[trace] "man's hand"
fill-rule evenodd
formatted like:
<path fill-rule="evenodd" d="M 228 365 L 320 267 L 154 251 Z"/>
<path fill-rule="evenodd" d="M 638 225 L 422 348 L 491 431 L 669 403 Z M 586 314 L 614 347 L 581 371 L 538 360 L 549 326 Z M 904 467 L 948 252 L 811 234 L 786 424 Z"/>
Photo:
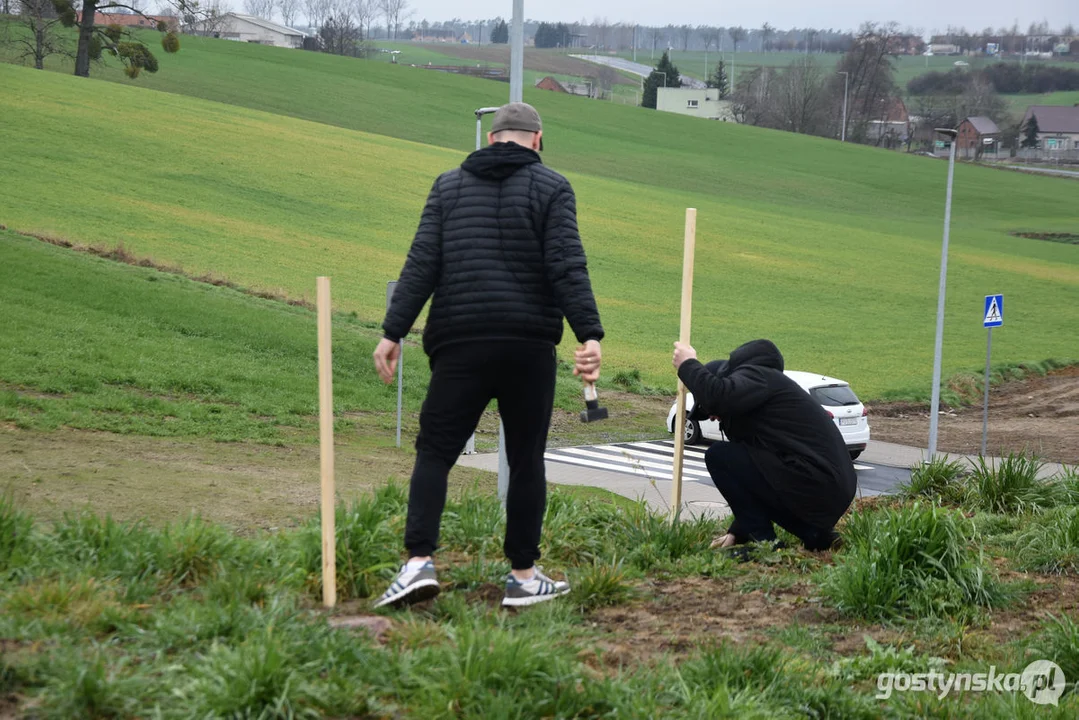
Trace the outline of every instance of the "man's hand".
<path fill-rule="evenodd" d="M 601 350 L 600 343 L 595 340 L 588 340 L 584 345 L 579 347 L 575 352 L 575 363 L 574 374 L 580 376 L 584 382 L 595 383 L 600 376 L 601 356 Z"/>
<path fill-rule="evenodd" d="M 384 383 L 388 384 L 392 382 L 400 354 L 400 348 L 399 344 L 385 338 L 380 341 L 373 354 L 374 361 L 377 372 Z"/>
<path fill-rule="evenodd" d="M 673 365 L 676 371 L 680 368 L 681 364 L 688 360 L 697 358 L 696 350 L 692 346 L 678 342 L 674 343 Z"/>

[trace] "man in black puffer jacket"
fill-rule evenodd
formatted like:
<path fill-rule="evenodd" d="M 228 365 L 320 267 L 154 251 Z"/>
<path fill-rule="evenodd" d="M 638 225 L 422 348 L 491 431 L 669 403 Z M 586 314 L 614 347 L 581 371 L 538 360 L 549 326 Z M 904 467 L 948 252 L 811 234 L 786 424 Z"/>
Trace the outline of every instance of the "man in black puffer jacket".
<path fill-rule="evenodd" d="M 839 539 L 833 527 L 852 502 L 858 481 L 843 437 L 824 408 L 783 372 L 784 360 L 775 344 L 768 340 L 755 340 L 734 349 L 727 360 L 700 364 L 692 347 L 675 342 L 674 363 L 679 377 L 694 397 L 694 417 L 718 417 L 728 442 L 715 442 L 705 454 L 707 467 L 715 485 L 730 507 L 734 518 L 726 535 L 716 541 L 717 548 L 776 539 L 773 522 L 800 538 L 809 551 L 832 548 Z"/>
<path fill-rule="evenodd" d="M 535 567 L 546 502 L 544 455 L 553 404 L 558 345 L 566 318 L 581 345 L 576 351 L 574 372 L 590 383 L 598 378 L 601 359 L 600 342 L 604 336 L 577 227 L 575 196 L 568 180 L 543 165 L 537 152 L 543 145 L 540 116 L 529 104 L 509 103 L 495 113 L 487 147 L 471 154 L 460 167 L 440 175 L 433 185 L 383 325 L 384 335 L 373 356 L 383 382 L 391 382 L 399 355 L 399 341 L 408 333 L 428 298 L 432 300 L 422 340 L 433 370 L 416 441 L 417 456 L 411 480 L 405 542 L 409 559 L 375 606 L 399 606 L 435 596 L 439 590 L 432 558 L 436 550 L 449 473 L 492 397 L 498 401 L 510 469 L 504 551 L 511 564 L 503 605 L 529 605 L 568 593 L 568 583 L 552 581 Z"/>

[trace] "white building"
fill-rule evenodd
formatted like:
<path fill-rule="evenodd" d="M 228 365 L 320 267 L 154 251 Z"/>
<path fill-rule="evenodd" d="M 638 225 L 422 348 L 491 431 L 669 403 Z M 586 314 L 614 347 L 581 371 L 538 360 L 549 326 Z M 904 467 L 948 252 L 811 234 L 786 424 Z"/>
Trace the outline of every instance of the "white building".
<path fill-rule="evenodd" d="M 732 101 L 719 99 L 719 90 L 714 88 L 683 88 L 657 88 L 657 110 L 710 119 L 735 122 Z"/>
<path fill-rule="evenodd" d="M 219 17 L 195 25 L 197 34 L 206 36 L 243 42 L 292 48 L 302 48 L 305 34 L 301 31 L 250 15 L 230 12 Z"/>

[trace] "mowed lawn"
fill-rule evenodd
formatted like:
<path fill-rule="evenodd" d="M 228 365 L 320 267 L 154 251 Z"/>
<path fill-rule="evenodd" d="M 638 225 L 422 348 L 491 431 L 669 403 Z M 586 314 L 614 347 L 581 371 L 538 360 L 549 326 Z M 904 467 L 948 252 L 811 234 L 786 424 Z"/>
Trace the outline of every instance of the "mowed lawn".
<path fill-rule="evenodd" d="M 791 368 L 812 369 L 850 379 L 867 398 L 908 391 L 926 395 L 930 382 L 946 167 L 938 161 L 790 135 L 536 94 L 551 140 L 545 160 L 568 174 L 577 189 L 582 229 L 608 334 L 606 357 L 610 371 L 639 368 L 647 383 L 673 389 L 668 350 L 678 331 L 684 209 L 699 208 L 693 340 L 704 356 L 717 356 L 749 338 L 770 336 L 785 351 Z M 0 221 L 14 229 L 62 237 L 85 244 L 123 245 L 135 254 L 311 300 L 317 274 L 333 276 L 335 307 L 376 324 L 383 313 L 386 281 L 396 278 L 432 177 L 462 160 L 463 152 L 175 95 L 2 65 L 4 133 L 14 151 L 0 158 L 5 184 Z M 1079 248 L 1008 236 L 1008 230 L 1075 231 L 1073 183 L 960 166 L 953 214 L 945 372 L 976 368 L 983 362 L 982 296 L 1000 291 L 1006 294 L 1007 324 L 993 342 L 996 362 L 1074 358 L 1073 329 L 1079 322 Z M 449 105 L 461 91 L 495 84 L 448 77 L 431 104 Z M 95 139 L 79 156 L 54 143 L 76 126 Z M 338 59 L 375 76 L 401 68 Z M 89 177 L 91 192 L 69 191 Z M 123 126 L 109 120 L 122 107 Z M 439 128 L 437 116 L 426 116 L 428 127 Z M 419 85 L 430 81 L 421 73 L 410 77 Z M 401 101 L 390 93 L 381 108 Z M 401 114 L 403 126 L 421 121 Z"/>

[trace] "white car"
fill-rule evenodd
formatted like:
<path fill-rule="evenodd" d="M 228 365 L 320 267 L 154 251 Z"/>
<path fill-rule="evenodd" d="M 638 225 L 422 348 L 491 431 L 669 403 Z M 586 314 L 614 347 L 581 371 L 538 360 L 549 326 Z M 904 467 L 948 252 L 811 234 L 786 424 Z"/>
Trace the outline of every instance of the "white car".
<path fill-rule="evenodd" d="M 798 371 L 783 371 L 788 376 L 820 403 L 836 424 L 844 438 L 852 461 L 863 452 L 870 438 L 867 410 L 857 397 L 847 382 L 831 377 Z M 709 420 L 697 421 L 686 418 L 685 442 L 690 445 L 699 443 L 703 439 L 721 441 L 727 440 L 718 421 Z M 674 433 L 677 403 L 673 403 L 669 412 L 666 424 L 667 432 Z M 687 414 L 693 410 L 693 394 L 687 392 L 686 405 Z"/>

